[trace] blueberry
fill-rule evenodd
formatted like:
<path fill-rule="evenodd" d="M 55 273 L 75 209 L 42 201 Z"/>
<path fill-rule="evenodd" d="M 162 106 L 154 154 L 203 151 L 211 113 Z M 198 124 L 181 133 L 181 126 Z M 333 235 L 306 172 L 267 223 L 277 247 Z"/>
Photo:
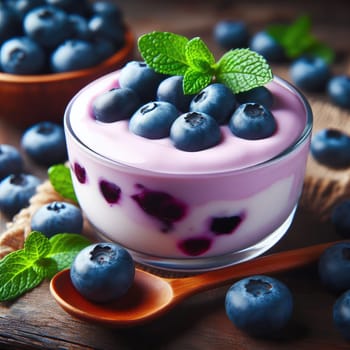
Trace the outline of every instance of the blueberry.
<path fill-rule="evenodd" d="M 327 87 L 327 91 L 330 98 L 331 98 L 332 102 L 341 107 L 348 108 L 350 108 L 350 76 L 340 75 L 336 76 L 335 76 L 329 80 Z"/>
<path fill-rule="evenodd" d="M 116 44 L 111 41 L 107 39 L 101 38 L 95 38 L 92 40 L 94 47 L 98 62 L 102 62 L 104 60 L 108 58 L 118 51 L 119 48 Z"/>
<path fill-rule="evenodd" d="M 336 243 L 331 246 L 324 251 L 320 257 L 318 265 L 318 270 L 320 279 L 322 283 L 325 287 L 331 291 L 336 292 L 343 292 L 348 289 L 350 289 L 350 242 L 343 242 L 341 243 Z"/>
<path fill-rule="evenodd" d="M 133 115 L 130 120 L 129 125 L 129 129 L 135 134 L 146 138 L 153 139 L 158 139 L 163 138 L 169 136 L 171 126 L 179 114 L 175 106 L 168 102 L 158 101 L 154 102 L 150 102 L 145 105 L 141 106 Z"/>
<path fill-rule="evenodd" d="M 39 178 L 33 175 L 20 173 L 15 175 L 14 174 L 10 175 L 3 179 L 0 183 L 0 209 L 6 216 L 11 217 L 29 204 L 29 200 L 35 192 L 37 187 L 41 182 Z"/>
<path fill-rule="evenodd" d="M 260 86 L 247 91 L 236 94 L 236 98 L 240 104 L 246 103 L 249 102 L 254 102 L 262 105 L 266 108 L 268 109 L 272 107 L 273 101 L 273 95 L 269 89 L 268 89 L 264 86 Z"/>
<path fill-rule="evenodd" d="M 56 73 L 65 72 L 83 69 L 88 68 L 94 66 L 98 62 L 96 54 L 94 45 L 90 42 L 85 40 L 75 39 L 69 39 L 57 47 L 53 52 L 50 59 L 50 63 L 52 71 Z"/>
<path fill-rule="evenodd" d="M 172 125 L 170 131 L 170 137 L 175 147 L 181 150 L 192 152 L 203 150 L 215 146 L 220 142 L 222 137 L 220 128 L 216 120 L 207 114 L 199 112 L 189 112 L 179 116 Z"/>
<path fill-rule="evenodd" d="M 46 5 L 46 1 L 44 0 L 16 0 L 14 1 L 9 1 L 9 5 L 17 14 L 20 19 L 24 19 L 22 18 L 31 10 L 37 7 L 41 6 Z"/>
<path fill-rule="evenodd" d="M 261 55 L 267 60 L 271 62 L 277 62 L 281 61 L 285 59 L 284 49 L 274 38 L 265 31 L 262 31 L 255 34 L 251 39 L 249 45 L 250 49 L 256 52 Z"/>
<path fill-rule="evenodd" d="M 39 231 L 48 237 L 50 237 L 58 233 L 74 233 L 79 234 L 82 232 L 83 224 L 83 218 L 81 210 L 79 208 L 72 204 L 64 202 L 51 202 L 41 207 L 32 215 L 31 222 L 31 229 L 35 231 Z"/>
<path fill-rule="evenodd" d="M 33 40 L 27 37 L 15 37 L 4 42 L 0 50 L 0 59 L 2 70 L 7 73 L 25 75 L 43 73 L 46 63 L 46 55 L 43 49 Z"/>
<path fill-rule="evenodd" d="M 235 48 L 239 48 L 246 47 L 248 42 L 249 36 L 248 30 L 246 24 L 240 21 L 224 20 L 217 23 L 214 28 L 214 39 L 223 49 L 227 50 Z"/>
<path fill-rule="evenodd" d="M 114 88 L 97 96 L 92 102 L 93 114 L 96 120 L 107 123 L 109 123 L 130 118 L 140 105 L 140 101 L 138 95 L 132 89 L 126 88 Z"/>
<path fill-rule="evenodd" d="M 200 112 L 205 113 L 213 117 L 220 124 L 224 124 L 229 118 L 232 114 L 235 109 L 236 105 L 236 100 L 235 96 L 230 89 L 223 84 L 219 83 L 211 84 L 198 93 L 192 100 L 190 104 L 190 111 L 195 112 Z"/>
<path fill-rule="evenodd" d="M 157 73 L 144 62 L 140 61 L 131 61 L 124 66 L 120 72 L 119 79 L 119 83 L 121 87 L 127 87 L 132 89 L 139 95 L 142 102 L 146 103 L 150 101 L 154 101 L 156 98 L 156 92 L 160 83 L 165 77 L 164 75 Z"/>
<path fill-rule="evenodd" d="M 189 106 L 191 101 L 194 96 L 192 95 L 185 95 L 183 89 L 183 76 L 172 76 L 165 79 L 159 84 L 157 91 L 157 100 L 169 102 L 176 106 L 177 109 L 183 113 L 189 111 Z"/>
<path fill-rule="evenodd" d="M 71 36 L 71 28 L 67 14 L 62 10 L 53 6 L 46 5 L 44 6 L 37 7 L 28 12 L 23 21 L 23 26 L 25 34 L 37 42 L 44 47 L 51 49 L 62 43 Z"/>
<path fill-rule="evenodd" d="M 97 0 L 99 1 L 94 1 L 91 5 L 91 10 L 93 14 L 113 19 L 114 21 L 118 20 L 122 20 L 123 15 L 121 10 L 119 6 L 114 2 L 107 1 L 103 0 Z"/>
<path fill-rule="evenodd" d="M 315 92 L 324 90 L 327 84 L 330 77 L 330 69 L 328 64 L 322 58 L 318 57 L 302 57 L 295 60 L 291 65 L 289 70 L 289 74 L 294 84 L 298 87 L 307 91 L 313 91 Z"/>
<path fill-rule="evenodd" d="M 312 138 L 311 141 L 310 151 L 315 160 L 320 163 L 332 168 L 344 168 L 350 166 L 350 136 L 346 134 L 339 130 L 331 128 L 325 128 L 315 133 Z"/>
<path fill-rule="evenodd" d="M 92 35 L 89 28 L 87 19 L 84 17 L 80 15 L 76 14 L 71 14 L 69 15 L 68 16 L 68 20 L 72 30 L 71 38 L 79 39 L 83 40 L 87 40 L 91 39 Z"/>
<path fill-rule="evenodd" d="M 10 6 L 0 3 L 0 44 L 1 44 L 5 41 L 16 36 L 21 35 L 21 23 L 18 16 L 16 11 Z"/>
<path fill-rule="evenodd" d="M 23 160 L 21 155 L 19 151 L 13 146 L 5 144 L 1 144 L 0 147 L 0 181 L 9 175 L 22 173 L 23 169 Z"/>
<path fill-rule="evenodd" d="M 348 290 L 339 297 L 337 299 L 333 306 L 333 323 L 335 327 L 346 340 L 350 340 L 350 290 Z"/>
<path fill-rule="evenodd" d="M 59 8 L 67 13 L 78 13 L 82 14 L 86 13 L 89 8 L 89 4 L 88 0 L 46 0 L 47 5 L 51 5 Z"/>
<path fill-rule="evenodd" d="M 108 302 L 116 300 L 126 294 L 132 285 L 134 280 L 135 270 L 133 259 L 126 249 L 116 244 L 110 243 L 98 243 L 89 246 L 80 251 L 77 255 L 72 264 L 70 272 L 71 280 L 74 286 L 80 294 L 90 301 L 100 303 Z"/>
<path fill-rule="evenodd" d="M 233 134 L 244 139 L 255 140 L 269 137 L 274 133 L 277 127 L 275 119 L 270 111 L 262 105 L 255 103 L 246 103 L 239 106 L 233 114 L 231 118 L 229 123 L 229 127 Z"/>
<path fill-rule="evenodd" d="M 89 19 L 88 24 L 89 29 L 95 38 L 104 38 L 112 41 L 121 46 L 124 42 L 124 32 L 125 32 L 123 24 L 114 18 L 105 17 L 100 15 L 95 15 Z"/>
<path fill-rule="evenodd" d="M 233 324 L 238 328 L 250 334 L 257 336 L 263 336 L 270 335 L 277 332 L 286 326 L 291 317 L 293 309 L 293 300 L 291 292 L 285 284 L 278 280 L 269 276 L 255 275 L 241 280 L 232 285 L 226 293 L 225 303 L 225 307 L 227 315 Z"/>
<path fill-rule="evenodd" d="M 334 226 L 337 233 L 342 236 L 348 238 L 350 237 L 350 199 L 345 199 L 334 206 L 331 212 L 331 221 Z"/>
<path fill-rule="evenodd" d="M 65 138 L 63 127 L 59 124 L 48 121 L 42 121 L 26 129 L 21 138 L 21 145 L 24 150 L 31 159 L 38 164 L 48 166 L 55 164 L 61 163 L 67 160 L 67 154 Z"/>

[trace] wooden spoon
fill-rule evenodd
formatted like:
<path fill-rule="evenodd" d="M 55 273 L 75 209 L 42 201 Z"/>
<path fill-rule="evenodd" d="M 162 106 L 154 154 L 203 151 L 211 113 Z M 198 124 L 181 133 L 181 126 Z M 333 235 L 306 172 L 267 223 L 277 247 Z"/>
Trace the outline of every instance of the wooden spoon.
<path fill-rule="evenodd" d="M 112 303 L 100 304 L 90 302 L 81 296 L 76 290 L 71 282 L 69 270 L 63 270 L 52 278 L 50 285 L 51 293 L 62 308 L 70 314 L 83 320 L 115 327 L 125 327 L 140 324 L 160 316 L 171 309 L 185 298 L 200 292 L 232 282 L 238 279 L 252 275 L 277 273 L 306 265 L 316 261 L 327 247 L 341 241 L 320 244 L 272 254 L 260 257 L 250 261 L 189 277 L 177 278 L 164 278 L 136 268 L 134 284 L 126 295 Z"/>

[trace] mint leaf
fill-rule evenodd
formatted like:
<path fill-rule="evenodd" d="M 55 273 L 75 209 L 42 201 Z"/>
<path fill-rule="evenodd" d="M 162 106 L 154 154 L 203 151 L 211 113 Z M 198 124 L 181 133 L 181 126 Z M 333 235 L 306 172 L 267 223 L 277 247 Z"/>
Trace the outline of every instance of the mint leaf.
<path fill-rule="evenodd" d="M 167 32 L 153 32 L 141 36 L 138 41 L 138 48 L 143 58 L 147 64 L 159 73 L 173 75 L 184 75 L 188 67 L 185 52 L 185 48 L 188 41 L 186 37 Z"/>
<path fill-rule="evenodd" d="M 183 85 L 184 94 L 196 94 L 203 89 L 208 85 L 209 85 L 212 80 L 212 75 L 207 73 L 203 73 L 199 71 L 189 68 L 186 72 L 184 76 Z"/>
<path fill-rule="evenodd" d="M 306 55 L 307 54 L 312 55 L 317 57 L 321 57 L 323 59 L 329 64 L 333 62 L 335 58 L 335 54 L 333 50 L 328 46 L 320 42 L 316 42 L 313 44 L 305 50 Z"/>
<path fill-rule="evenodd" d="M 59 271 L 66 268 L 71 267 L 70 266 L 78 252 L 87 246 L 91 243 L 87 238 L 78 234 L 64 233 L 54 235 L 50 239 L 51 248 L 46 257 L 53 259 L 56 263 Z"/>
<path fill-rule="evenodd" d="M 48 170 L 48 176 L 51 183 L 56 192 L 60 194 L 63 198 L 69 199 L 77 203 L 78 203 L 72 182 L 71 173 L 69 168 L 63 164 L 60 164 L 51 166 Z"/>
<path fill-rule="evenodd" d="M 139 37 L 138 46 L 141 54 L 147 64 L 157 72 L 165 74 L 180 75 L 184 75 L 183 86 L 184 94 L 195 94 L 207 86 L 215 79 L 219 82 L 225 84 L 235 93 L 248 90 L 256 87 L 264 85 L 272 79 L 272 73 L 265 59 L 259 54 L 248 49 L 240 49 L 227 52 L 217 64 L 213 55 L 203 41 L 198 37 L 189 40 L 182 36 L 167 32 L 153 32 Z"/>
<path fill-rule="evenodd" d="M 219 61 L 216 73 L 216 77 L 217 81 L 225 84 L 235 93 L 246 91 L 256 87 L 264 85 L 272 80 L 272 71 L 264 58 L 260 55 L 248 49 L 236 49 L 226 52 Z"/>
<path fill-rule="evenodd" d="M 24 241 L 24 246 L 23 251 L 26 256 L 28 259 L 28 261 L 31 261 L 36 262 L 34 261 L 41 259 L 39 258 L 45 257 L 50 250 L 50 243 L 48 238 L 41 233 L 37 231 L 33 231 L 27 238 L 25 242 Z"/>
<path fill-rule="evenodd" d="M 0 260 L 0 301 L 11 300 L 16 298 L 37 286 L 46 278 L 50 278 L 59 271 L 70 266 L 73 260 L 79 251 L 90 244 L 89 240 L 82 235 L 65 233 L 54 235 L 49 239 L 40 232 L 34 231 L 26 238 L 24 248 L 11 253 Z"/>
<path fill-rule="evenodd" d="M 300 15 L 293 23 L 285 25 L 280 24 L 268 26 L 266 32 L 274 38 L 283 48 L 285 53 L 288 58 L 295 59 L 303 55 L 307 54 L 320 57 L 326 60 L 326 62 L 331 63 L 334 59 L 334 54 L 333 50 L 318 40 L 311 32 L 312 26 L 311 18 L 306 15 Z"/>
<path fill-rule="evenodd" d="M 23 250 L 19 250 L 6 255 L 0 262 L 0 301 L 12 300 L 35 287 L 41 283 L 43 279 L 33 268 L 33 261 L 29 259 Z"/>
<path fill-rule="evenodd" d="M 204 73 L 211 74 L 211 76 L 214 72 L 213 66 L 215 63 L 215 58 L 206 45 L 199 37 L 197 37 L 190 40 L 187 44 L 185 48 L 185 53 L 188 64 L 190 67 Z"/>

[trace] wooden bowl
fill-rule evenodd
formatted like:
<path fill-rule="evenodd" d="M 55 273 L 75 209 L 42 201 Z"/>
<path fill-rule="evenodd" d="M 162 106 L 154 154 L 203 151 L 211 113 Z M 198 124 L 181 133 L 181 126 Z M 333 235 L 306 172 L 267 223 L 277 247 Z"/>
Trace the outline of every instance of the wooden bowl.
<path fill-rule="evenodd" d="M 115 54 L 98 65 L 91 68 L 69 72 L 38 75 L 17 75 L 4 73 L 0 73 L 0 119 L 5 121 L 10 124 L 22 129 L 40 121 L 47 120 L 62 123 L 65 108 L 70 100 L 80 89 L 93 80 L 112 71 L 122 67 L 132 56 L 135 42 L 134 37 L 130 30 L 126 31 L 126 39 L 124 47 Z"/>

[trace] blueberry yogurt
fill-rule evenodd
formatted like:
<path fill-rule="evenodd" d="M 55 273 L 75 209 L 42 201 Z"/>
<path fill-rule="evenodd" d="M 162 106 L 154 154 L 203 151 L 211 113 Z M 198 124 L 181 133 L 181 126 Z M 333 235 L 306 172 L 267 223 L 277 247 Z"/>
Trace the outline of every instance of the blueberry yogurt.
<path fill-rule="evenodd" d="M 180 271 L 193 271 L 208 270 L 250 259 L 266 251 L 285 234 L 291 223 L 302 188 L 310 142 L 312 115 L 308 104 L 298 91 L 284 81 L 276 77 L 265 86 L 273 95 L 273 104 L 268 110 L 255 101 L 249 101 L 241 108 L 240 117 L 244 121 L 242 125 L 232 127 L 230 119 L 240 104 L 236 101 L 226 120 L 215 121 L 205 110 L 176 111 L 179 115 L 167 117 L 169 130 L 157 137 L 147 136 L 147 132 L 135 133 L 130 126 L 131 118 L 104 122 L 94 116 L 94 101 L 102 94 L 113 89 L 121 88 L 119 83 L 120 71 L 115 71 L 89 84 L 74 97 L 68 106 L 65 115 L 65 131 L 74 187 L 82 209 L 100 236 L 117 243 L 128 249 L 137 261 L 159 268 Z M 134 118 L 157 115 L 151 129 L 157 129 L 159 116 L 155 111 L 158 101 L 155 93 L 150 109 L 153 113 L 141 113 L 134 105 Z M 267 127 L 268 132 L 260 136 L 253 130 Z M 241 127 L 245 136 L 237 136 Z"/>

